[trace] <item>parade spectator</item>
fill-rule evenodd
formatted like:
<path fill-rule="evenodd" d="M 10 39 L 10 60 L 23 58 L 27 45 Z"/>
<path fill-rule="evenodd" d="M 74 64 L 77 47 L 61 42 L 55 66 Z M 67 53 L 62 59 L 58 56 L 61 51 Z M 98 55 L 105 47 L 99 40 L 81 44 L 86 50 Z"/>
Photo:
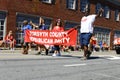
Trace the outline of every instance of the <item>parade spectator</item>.
<path fill-rule="evenodd" d="M 99 44 L 96 44 L 95 47 L 95 51 L 100 51 L 100 47 Z"/>
<path fill-rule="evenodd" d="M 13 34 L 12 30 L 10 30 L 5 39 L 5 44 L 8 44 L 10 49 L 10 50 L 14 50 L 16 40 L 15 39 L 13 35 Z"/>
<path fill-rule="evenodd" d="M 63 28 L 61 19 L 57 19 L 56 22 L 56 23 L 52 30 L 55 31 L 64 31 L 64 28 Z M 60 50 L 60 46 L 56 44 L 55 46 L 54 44 L 54 54 L 51 56 L 60 56 L 61 55 Z"/>
<path fill-rule="evenodd" d="M 94 34 L 92 34 L 92 36 L 90 40 L 90 45 L 91 51 L 95 52 L 97 50 L 95 50 L 97 39 L 96 39 Z"/>
<path fill-rule="evenodd" d="M 103 44 L 103 50 L 109 50 L 109 47 L 105 41 Z"/>
<path fill-rule="evenodd" d="M 100 50 L 101 51 L 103 51 L 103 42 L 101 41 L 99 42 Z"/>
<path fill-rule="evenodd" d="M 47 30 L 47 26 L 45 24 L 44 19 L 40 17 L 39 20 L 39 25 L 34 24 L 31 20 L 30 24 L 33 26 L 34 29 L 43 30 Z M 41 49 L 43 46 L 45 49 L 45 54 L 48 55 L 48 51 L 49 45 L 45 45 L 37 44 L 38 49 L 38 53 L 36 55 L 42 54 L 41 53 L 42 50 Z"/>

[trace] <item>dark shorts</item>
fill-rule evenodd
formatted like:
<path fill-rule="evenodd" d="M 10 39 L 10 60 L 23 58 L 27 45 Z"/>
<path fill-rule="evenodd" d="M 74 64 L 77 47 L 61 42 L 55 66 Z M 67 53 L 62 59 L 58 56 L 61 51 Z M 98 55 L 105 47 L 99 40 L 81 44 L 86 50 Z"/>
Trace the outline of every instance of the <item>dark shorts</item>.
<path fill-rule="evenodd" d="M 88 45 L 90 41 L 90 39 L 92 35 L 92 33 L 81 33 L 80 36 L 80 45 L 83 46 L 88 46 Z"/>
<path fill-rule="evenodd" d="M 59 51 L 60 49 L 59 45 L 54 45 L 54 50 L 55 50 Z"/>

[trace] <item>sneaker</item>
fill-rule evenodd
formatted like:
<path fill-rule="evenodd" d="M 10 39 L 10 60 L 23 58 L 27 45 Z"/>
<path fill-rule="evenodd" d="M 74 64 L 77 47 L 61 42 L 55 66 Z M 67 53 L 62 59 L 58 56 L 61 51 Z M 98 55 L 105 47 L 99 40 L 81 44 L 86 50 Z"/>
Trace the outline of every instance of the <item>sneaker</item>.
<path fill-rule="evenodd" d="M 10 50 L 12 51 L 12 47 Z"/>
<path fill-rule="evenodd" d="M 14 51 L 16 49 L 13 48 L 12 50 Z"/>
<path fill-rule="evenodd" d="M 14 48 L 9 49 L 12 51 L 14 51 Z"/>
<path fill-rule="evenodd" d="M 57 53 L 57 56 L 61 56 L 61 53 Z"/>
<path fill-rule="evenodd" d="M 91 53 L 89 50 L 86 56 L 87 59 L 90 57 Z"/>
<path fill-rule="evenodd" d="M 92 52 L 97 52 L 95 50 Z"/>
<path fill-rule="evenodd" d="M 28 54 L 28 51 L 27 50 L 24 50 L 22 54 L 26 54 L 24 55 Z"/>
<path fill-rule="evenodd" d="M 29 51 L 32 51 L 30 48 Z"/>
<path fill-rule="evenodd" d="M 55 53 L 52 55 L 53 57 L 57 56 Z"/>

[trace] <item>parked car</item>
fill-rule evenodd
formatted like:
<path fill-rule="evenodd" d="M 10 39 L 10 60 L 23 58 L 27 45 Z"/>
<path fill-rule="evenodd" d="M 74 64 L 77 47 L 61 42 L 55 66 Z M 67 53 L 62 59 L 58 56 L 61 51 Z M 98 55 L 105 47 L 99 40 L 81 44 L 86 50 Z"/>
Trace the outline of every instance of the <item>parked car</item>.
<path fill-rule="evenodd" d="M 114 47 L 116 51 L 116 54 L 120 54 L 120 38 L 115 38 L 114 41 Z"/>

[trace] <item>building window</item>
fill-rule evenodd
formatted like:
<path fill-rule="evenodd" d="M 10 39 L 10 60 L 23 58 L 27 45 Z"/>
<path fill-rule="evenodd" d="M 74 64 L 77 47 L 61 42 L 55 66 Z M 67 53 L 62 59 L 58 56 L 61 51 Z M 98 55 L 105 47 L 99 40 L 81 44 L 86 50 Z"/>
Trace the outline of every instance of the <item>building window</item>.
<path fill-rule="evenodd" d="M 70 9 L 76 10 L 77 8 L 77 1 L 79 0 L 67 0 L 67 8 Z"/>
<path fill-rule="evenodd" d="M 114 34 L 115 32 L 114 37 L 115 38 L 120 38 L 120 31 L 116 30 L 115 30 Z"/>
<path fill-rule="evenodd" d="M 5 32 L 6 28 L 6 13 L 4 12 L 0 12 L 0 40 L 4 40 L 4 39 L 6 35 L 6 30 Z"/>
<path fill-rule="evenodd" d="M 42 2 L 53 4 L 52 3 L 53 0 L 42 0 Z"/>
<path fill-rule="evenodd" d="M 115 20 L 118 21 L 119 21 L 119 10 L 115 10 Z"/>
<path fill-rule="evenodd" d="M 45 17 L 41 17 L 44 19 L 44 22 L 48 30 L 49 29 L 53 27 L 51 27 L 52 25 L 52 18 Z"/>
<path fill-rule="evenodd" d="M 82 12 L 89 11 L 90 7 L 89 0 L 81 0 L 80 3 L 80 11 Z"/>
<path fill-rule="evenodd" d="M 75 22 L 69 21 L 65 21 L 65 29 L 67 30 L 76 26 L 77 25 L 78 25 L 80 24 Z"/>
<path fill-rule="evenodd" d="M 97 3 L 96 7 L 96 11 L 97 15 L 99 11 L 101 7 L 102 8 L 101 4 L 99 3 Z M 101 15 L 102 17 L 102 14 Z"/>
<path fill-rule="evenodd" d="M 102 42 L 100 41 L 105 42 L 109 47 L 110 43 L 110 29 L 101 28 L 96 26 L 94 29 L 95 36 L 97 39 L 97 43 L 99 46 L 99 42 Z"/>
<path fill-rule="evenodd" d="M 108 6 L 105 6 L 104 11 L 104 17 L 106 18 L 110 18 L 110 10 Z"/>

